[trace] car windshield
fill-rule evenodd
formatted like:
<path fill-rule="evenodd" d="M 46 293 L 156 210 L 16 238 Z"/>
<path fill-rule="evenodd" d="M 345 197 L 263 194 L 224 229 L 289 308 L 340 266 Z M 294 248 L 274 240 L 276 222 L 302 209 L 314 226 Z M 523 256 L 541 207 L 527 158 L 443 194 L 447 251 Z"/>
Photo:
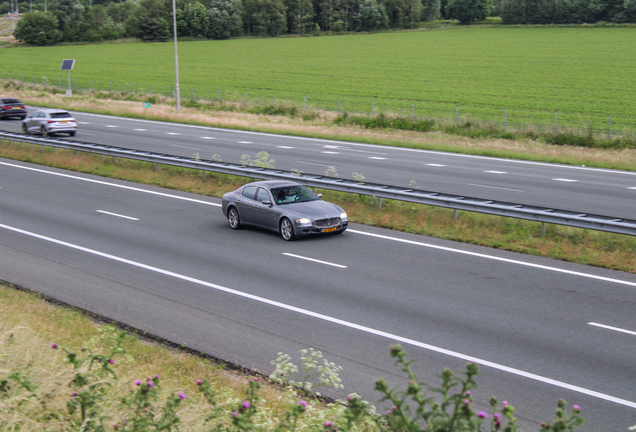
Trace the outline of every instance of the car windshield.
<path fill-rule="evenodd" d="M 52 118 L 66 118 L 71 117 L 69 113 L 67 112 L 53 112 L 55 113 L 51 113 L 50 116 Z"/>
<path fill-rule="evenodd" d="M 2 101 L 5 104 L 20 104 L 21 102 L 17 99 L 9 98 L 2 99 Z"/>
<path fill-rule="evenodd" d="M 291 186 L 272 189 L 271 191 L 275 201 L 279 205 L 311 201 L 320 199 L 312 191 L 301 185 L 294 185 L 296 186 Z"/>

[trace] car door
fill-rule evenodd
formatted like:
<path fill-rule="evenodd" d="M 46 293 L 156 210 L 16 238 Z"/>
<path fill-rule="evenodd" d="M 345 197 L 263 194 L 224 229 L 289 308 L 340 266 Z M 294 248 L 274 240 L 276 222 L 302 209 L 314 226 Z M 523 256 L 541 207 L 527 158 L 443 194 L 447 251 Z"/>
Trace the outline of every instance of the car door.
<path fill-rule="evenodd" d="M 40 122 L 39 124 L 39 122 L 43 113 L 40 111 L 38 111 L 32 115 L 28 120 L 27 118 L 27 127 L 29 131 L 39 131 Z"/>
<path fill-rule="evenodd" d="M 236 200 L 236 205 L 239 215 L 241 222 L 247 224 L 256 224 L 255 217 L 254 207 L 256 203 L 254 199 L 258 188 L 257 186 L 247 186 L 242 189 L 241 193 L 241 197 Z"/>
<path fill-rule="evenodd" d="M 265 188 L 259 187 L 256 193 L 255 203 L 253 208 L 255 223 L 261 227 L 273 230 L 278 230 L 278 226 L 279 214 L 274 209 L 272 202 L 272 198 Z M 263 203 L 267 201 L 267 205 Z"/>

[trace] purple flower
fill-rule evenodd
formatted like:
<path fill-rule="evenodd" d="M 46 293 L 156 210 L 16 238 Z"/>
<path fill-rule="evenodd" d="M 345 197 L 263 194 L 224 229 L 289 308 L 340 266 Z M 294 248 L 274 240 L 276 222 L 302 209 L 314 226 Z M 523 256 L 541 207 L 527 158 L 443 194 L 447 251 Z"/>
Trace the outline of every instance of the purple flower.
<path fill-rule="evenodd" d="M 389 415 L 393 412 L 391 410 L 387 410 L 385 413 L 387 415 Z"/>
<path fill-rule="evenodd" d="M 498 419 L 495 423 L 496 430 L 497 428 L 498 430 L 501 426 L 501 421 L 499 420 Z"/>
<path fill-rule="evenodd" d="M 397 406 L 394 405 L 392 408 L 393 412 L 394 411 L 398 409 Z"/>
<path fill-rule="evenodd" d="M 155 379 L 159 379 L 159 375 L 155 375 Z"/>
<path fill-rule="evenodd" d="M 504 407 L 508 405 L 508 402 L 507 401 L 503 401 L 502 404 Z"/>
<path fill-rule="evenodd" d="M 141 384 L 141 380 L 136 380 L 135 383 L 135 385 L 139 386 Z"/>
<path fill-rule="evenodd" d="M 466 393 L 466 396 L 470 396 L 471 394 L 471 392 L 470 391 L 466 391 L 465 395 Z"/>
<path fill-rule="evenodd" d="M 326 427 L 330 427 L 334 424 L 330 421 L 328 421 L 324 423 L 324 426 Z"/>
<path fill-rule="evenodd" d="M 297 403 L 300 405 L 306 408 L 307 406 L 307 402 L 303 400 L 301 400 Z"/>
<path fill-rule="evenodd" d="M 249 409 L 250 407 L 251 406 L 249 401 L 244 401 L 242 404 L 243 408 L 245 409 Z"/>
<path fill-rule="evenodd" d="M 495 413 L 494 416 L 495 419 L 499 420 L 501 418 L 501 414 L 497 413 Z"/>
<path fill-rule="evenodd" d="M 77 397 L 78 395 L 78 393 L 77 392 L 73 392 L 72 395 L 72 397 Z"/>
<path fill-rule="evenodd" d="M 58 347 L 59 346 L 55 343 L 52 343 L 51 348 L 53 349 L 57 349 Z"/>
<path fill-rule="evenodd" d="M 202 380 L 200 379 L 199 378 L 196 382 L 196 385 L 199 386 L 202 384 Z"/>
<path fill-rule="evenodd" d="M 470 401 L 469 399 L 465 399 L 464 402 L 465 405 L 467 405 L 471 402 Z"/>
<path fill-rule="evenodd" d="M 147 384 L 149 387 L 154 387 L 154 383 L 152 381 L 148 381 Z"/>
<path fill-rule="evenodd" d="M 258 382 L 259 380 L 259 378 L 258 377 L 254 377 L 253 380 L 253 381 Z"/>
<path fill-rule="evenodd" d="M 232 414 L 232 415 L 235 419 L 237 417 L 237 413 L 235 410 Z"/>
<path fill-rule="evenodd" d="M 477 414 L 478 417 L 484 419 L 488 417 L 488 414 L 487 413 L 483 411 L 479 411 Z"/>
<path fill-rule="evenodd" d="M 107 361 L 111 364 L 114 364 L 116 362 L 112 359 L 110 359 Z"/>
<path fill-rule="evenodd" d="M 581 407 L 577 405 L 574 405 L 573 408 L 574 411 L 578 411 L 579 413 L 581 411 Z"/>
<path fill-rule="evenodd" d="M 178 395 L 182 400 L 185 400 L 186 399 L 186 395 L 182 392 L 179 392 Z"/>

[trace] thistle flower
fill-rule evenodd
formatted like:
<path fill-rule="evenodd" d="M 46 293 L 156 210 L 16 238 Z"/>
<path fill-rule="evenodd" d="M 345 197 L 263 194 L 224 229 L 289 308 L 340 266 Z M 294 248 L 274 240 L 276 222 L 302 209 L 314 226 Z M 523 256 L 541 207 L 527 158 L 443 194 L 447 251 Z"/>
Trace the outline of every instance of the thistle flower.
<path fill-rule="evenodd" d="M 52 343 L 51 348 L 53 349 L 57 349 L 58 347 L 59 346 L 55 343 Z"/>
<path fill-rule="evenodd" d="M 477 414 L 478 417 L 484 419 L 488 417 L 488 414 L 487 413 L 483 411 L 479 411 Z"/>
<path fill-rule="evenodd" d="M 135 385 L 139 386 L 141 384 L 141 380 L 136 380 L 135 383 Z"/>
<path fill-rule="evenodd" d="M 178 395 L 182 400 L 185 400 L 186 399 L 186 395 L 182 392 L 179 392 Z"/>
<path fill-rule="evenodd" d="M 307 406 L 307 402 L 303 400 L 301 400 L 297 403 L 300 405 L 306 408 Z"/>
<path fill-rule="evenodd" d="M 242 403 L 242 407 L 245 409 L 249 409 L 250 407 L 251 406 L 249 401 L 245 401 Z"/>
<path fill-rule="evenodd" d="M 196 385 L 199 386 L 202 384 L 202 380 L 200 379 L 199 378 L 196 382 Z"/>

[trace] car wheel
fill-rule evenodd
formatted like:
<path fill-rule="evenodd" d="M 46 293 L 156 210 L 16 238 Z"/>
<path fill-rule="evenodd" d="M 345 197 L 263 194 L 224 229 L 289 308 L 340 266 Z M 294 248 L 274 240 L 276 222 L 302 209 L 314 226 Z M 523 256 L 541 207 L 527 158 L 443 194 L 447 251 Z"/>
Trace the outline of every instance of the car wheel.
<path fill-rule="evenodd" d="M 29 134 L 29 132 L 26 124 L 23 123 L 22 126 L 22 132 L 25 134 Z"/>
<path fill-rule="evenodd" d="M 49 136 L 49 134 L 45 127 L 43 125 L 40 127 L 40 131 L 42 135 L 42 136 L 47 137 Z"/>
<path fill-rule="evenodd" d="M 242 228 L 243 227 L 241 223 L 240 222 L 240 218 L 238 212 L 235 207 L 231 207 L 228 211 L 228 221 L 231 228 L 237 230 Z"/>
<path fill-rule="evenodd" d="M 281 221 L 280 226 L 280 233 L 283 239 L 287 241 L 292 241 L 294 238 L 293 226 L 290 220 L 286 218 L 285 218 Z"/>
<path fill-rule="evenodd" d="M 74 131 L 70 132 L 69 131 L 69 136 L 75 136 L 76 132 Z"/>

